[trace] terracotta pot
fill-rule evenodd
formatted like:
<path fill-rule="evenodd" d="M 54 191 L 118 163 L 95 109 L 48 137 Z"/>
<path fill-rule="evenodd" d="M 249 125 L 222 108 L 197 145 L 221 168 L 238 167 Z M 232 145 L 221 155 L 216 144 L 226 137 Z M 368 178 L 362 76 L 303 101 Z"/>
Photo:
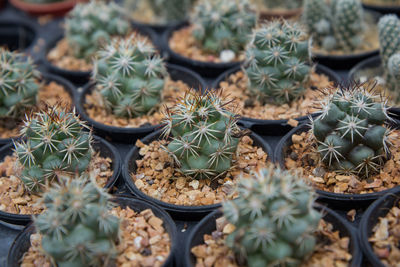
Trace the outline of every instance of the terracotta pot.
<path fill-rule="evenodd" d="M 79 2 L 85 2 L 88 0 L 66 0 L 58 2 L 42 4 L 30 3 L 23 0 L 10 0 L 11 4 L 18 9 L 22 10 L 32 15 L 38 16 L 41 15 L 46 15 L 63 16 L 68 12 Z"/>

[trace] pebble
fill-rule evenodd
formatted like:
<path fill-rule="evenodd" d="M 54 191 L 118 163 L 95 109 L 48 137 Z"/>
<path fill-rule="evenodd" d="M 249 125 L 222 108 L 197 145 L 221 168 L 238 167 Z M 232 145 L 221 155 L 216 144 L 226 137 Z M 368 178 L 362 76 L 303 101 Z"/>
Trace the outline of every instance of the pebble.
<path fill-rule="evenodd" d="M 294 135 L 293 134 L 292 139 L 293 144 L 298 144 L 302 143 L 303 139 L 303 137 L 299 135 Z"/>
<path fill-rule="evenodd" d="M 182 177 L 180 178 L 178 178 L 176 182 L 176 185 L 175 185 L 177 189 L 183 189 L 185 186 L 186 182 L 186 178 Z"/>
<path fill-rule="evenodd" d="M 223 229 L 223 233 L 225 234 L 229 234 L 233 232 L 236 228 L 234 225 L 229 223 L 230 224 L 225 225 L 225 227 Z"/>
<path fill-rule="evenodd" d="M 190 186 L 194 189 L 198 189 L 199 187 L 199 181 L 197 180 L 193 180 L 193 181 L 189 183 L 189 187 Z"/>

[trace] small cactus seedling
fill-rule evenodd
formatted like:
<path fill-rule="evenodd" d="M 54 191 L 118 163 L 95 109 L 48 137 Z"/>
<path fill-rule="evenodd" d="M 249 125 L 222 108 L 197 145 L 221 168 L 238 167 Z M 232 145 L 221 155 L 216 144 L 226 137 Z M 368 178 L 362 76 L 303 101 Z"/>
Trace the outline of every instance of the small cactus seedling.
<path fill-rule="evenodd" d="M 23 181 L 26 187 L 30 191 L 40 191 L 55 178 L 63 174 L 76 172 L 81 173 L 87 170 L 92 156 L 92 150 L 91 146 L 92 136 L 90 132 L 84 131 L 87 126 L 73 113 L 68 112 L 57 107 L 53 107 L 43 112 L 39 112 L 27 117 L 21 131 L 22 140 L 14 142 L 16 155 L 23 170 L 19 178 Z"/>
<path fill-rule="evenodd" d="M 94 69 L 93 78 L 96 82 L 104 101 L 105 107 L 118 117 L 135 117 L 149 113 L 156 105 L 160 103 L 162 92 L 168 75 L 162 58 L 157 54 L 152 46 L 147 39 L 140 37 L 135 34 L 126 40 L 120 39 L 116 39 L 103 50 L 99 51 L 98 56 L 94 63 Z"/>
<path fill-rule="evenodd" d="M 124 16 L 120 8 L 114 2 L 106 3 L 102 1 L 91 0 L 89 3 L 78 3 L 70 13 L 69 13 L 65 23 L 66 25 L 66 38 L 73 54 L 78 58 L 90 59 L 101 46 L 101 45 L 110 41 L 112 36 L 125 36 L 130 30 L 130 25 L 128 20 Z"/>
<path fill-rule="evenodd" d="M 247 262 L 248 267 L 275 266 L 298 266 L 313 252 L 316 242 L 314 235 L 322 215 L 312 207 L 315 200 L 315 194 L 310 186 L 306 184 L 301 177 L 279 169 L 271 165 L 252 174 L 250 178 L 240 178 L 238 185 L 238 198 L 223 203 L 223 211 L 225 218 L 237 228 L 227 237 L 226 243 L 236 253 L 238 262 Z"/>
<path fill-rule="evenodd" d="M 172 156 L 183 174 L 190 177 L 199 179 L 210 178 L 214 178 L 223 174 L 231 168 L 232 164 L 232 158 L 237 149 L 240 131 L 236 123 L 237 121 L 236 116 L 230 108 L 231 101 L 226 101 L 214 91 L 209 91 L 203 95 L 193 90 L 186 93 L 184 97 L 178 100 L 175 106 L 166 110 L 164 133 L 165 138 L 172 134 L 172 140 L 166 149 Z"/>
<path fill-rule="evenodd" d="M 0 52 L 0 118 L 10 117 L 15 118 L 21 117 L 24 113 L 35 105 L 37 101 L 37 96 L 39 89 L 39 83 L 40 73 L 36 70 L 31 58 L 23 54 L 15 52 L 11 52 L 1 47 Z"/>
<path fill-rule="evenodd" d="M 249 39 L 249 33 L 256 24 L 257 20 L 257 15 L 253 8 L 250 4 L 249 0 L 200 0 L 194 8 L 194 12 L 191 17 L 191 23 L 194 27 L 193 34 L 194 38 L 198 41 L 204 51 L 216 54 L 218 54 L 225 50 L 230 50 L 236 53 L 241 52 L 244 48 Z"/>
<path fill-rule="evenodd" d="M 303 94 L 310 76 L 311 68 L 309 65 L 310 61 L 310 42 L 305 33 L 298 24 L 290 24 L 286 22 L 274 21 L 261 27 L 253 31 L 253 37 L 246 50 L 246 66 L 245 70 L 249 79 L 249 86 L 251 93 L 255 94 L 260 102 L 289 103 Z"/>
<path fill-rule="evenodd" d="M 42 236 L 41 244 L 44 251 L 52 259 L 54 266 L 63 267 L 69 267 L 108 266 L 117 255 L 116 248 L 116 243 L 119 237 L 119 219 L 110 214 L 110 197 L 107 193 L 97 186 L 94 180 L 88 180 L 88 177 L 82 176 L 68 179 L 64 177 L 60 179 L 60 183 L 49 189 L 43 196 L 43 202 L 46 208 L 45 211 L 34 219 L 34 225 L 37 230 Z"/>
<path fill-rule="evenodd" d="M 279 1 L 273 0 L 262 0 L 264 1 L 260 1 L 268 8 L 275 9 L 279 8 L 282 9 L 296 9 L 301 7 L 303 2 L 303 0 L 283 0 Z"/>
<path fill-rule="evenodd" d="M 322 112 L 312 123 L 312 131 L 318 143 L 318 150 L 324 163 L 332 170 L 340 173 L 349 174 L 356 174 L 362 177 L 368 177 L 377 172 L 383 167 L 385 158 L 389 153 L 390 140 L 389 139 L 390 130 L 385 124 L 385 120 L 389 119 L 386 106 L 387 102 L 381 95 L 377 95 L 372 89 L 357 85 L 353 85 L 349 88 L 340 88 L 336 91 L 328 94 L 328 96 L 322 103 Z"/>

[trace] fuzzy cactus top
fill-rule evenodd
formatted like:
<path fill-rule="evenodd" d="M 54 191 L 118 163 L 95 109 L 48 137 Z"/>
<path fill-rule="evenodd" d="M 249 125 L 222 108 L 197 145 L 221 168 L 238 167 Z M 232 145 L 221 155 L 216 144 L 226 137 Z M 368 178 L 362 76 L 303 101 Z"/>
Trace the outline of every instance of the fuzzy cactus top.
<path fill-rule="evenodd" d="M 40 75 L 35 66 L 32 59 L 28 56 L 21 53 L 13 52 L 7 50 L 3 48 L 0 48 L 0 118 L 10 117 L 17 118 L 23 116 L 25 112 L 33 107 L 37 101 L 37 96 L 39 89 L 39 81 Z"/>
<path fill-rule="evenodd" d="M 193 14 L 191 16 L 190 21 L 194 28 L 193 33 L 194 38 L 198 41 L 204 51 L 217 54 L 225 50 L 230 50 L 237 54 L 243 50 L 250 37 L 249 34 L 255 26 L 257 21 L 257 17 L 256 13 L 248 0 L 199 0 L 199 2 L 195 5 Z"/>

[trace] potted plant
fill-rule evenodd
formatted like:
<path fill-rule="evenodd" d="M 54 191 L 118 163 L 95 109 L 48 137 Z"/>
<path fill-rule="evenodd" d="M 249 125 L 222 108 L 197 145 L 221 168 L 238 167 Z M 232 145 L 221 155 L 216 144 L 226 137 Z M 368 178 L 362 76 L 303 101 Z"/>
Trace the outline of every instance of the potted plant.
<path fill-rule="evenodd" d="M 47 108 L 46 110 L 28 115 L 21 130 L 22 135 L 20 140 L 3 147 L 0 152 L 1 158 L 0 166 L 1 174 L 0 204 L 1 208 L 0 216 L 2 220 L 24 225 L 30 221 L 30 215 L 42 213 L 44 206 L 37 203 L 47 185 L 64 175 L 71 175 L 76 172 L 81 173 L 87 172 L 92 173 L 99 185 L 110 189 L 118 177 L 120 169 L 120 159 L 114 148 L 104 140 L 93 136 L 86 125 L 75 114 L 60 107 L 56 106 Z"/>
<path fill-rule="evenodd" d="M 181 25 L 166 31 L 163 37 L 163 42 L 166 47 L 166 53 L 172 63 L 185 66 L 194 70 L 204 76 L 211 77 L 215 77 L 231 67 L 239 65 L 243 59 L 241 53 L 249 39 L 248 34 L 256 24 L 257 20 L 257 15 L 254 8 L 248 0 L 218 0 L 214 1 L 208 0 L 201 0 L 194 6 L 194 10 L 190 17 L 190 24 Z"/>
<path fill-rule="evenodd" d="M 367 9 L 373 10 L 383 14 L 389 14 L 394 13 L 399 14 L 400 12 L 400 1 L 398 0 L 362 0 L 363 6 Z"/>
<path fill-rule="evenodd" d="M 208 91 L 205 95 L 192 90 L 185 93 L 174 106 L 166 109 L 165 114 L 165 127 L 160 131 L 156 132 L 137 142 L 135 147 L 130 151 L 125 160 L 123 175 L 126 184 L 133 194 L 156 203 L 173 214 L 174 217 L 189 220 L 194 220 L 203 216 L 219 206 L 222 199 L 235 197 L 231 190 L 240 172 L 258 168 L 266 164 L 267 154 L 271 153 L 270 147 L 257 135 L 237 126 L 237 120 L 235 112 L 235 105 L 232 101 L 222 97 L 216 91 Z"/>
<path fill-rule="evenodd" d="M 260 19 L 271 19 L 282 18 L 287 19 L 301 15 L 302 9 L 303 0 L 285 0 L 281 1 L 267 0 L 252 0 L 256 4 L 260 11 Z"/>
<path fill-rule="evenodd" d="M 356 64 L 362 60 L 378 53 L 379 46 L 378 33 L 376 25 L 376 16 L 368 12 L 364 12 L 360 0 L 343 0 L 333 1 L 331 5 L 327 1 L 313 0 L 305 0 L 303 11 L 303 22 L 309 33 L 313 38 L 313 45 L 314 43 L 313 53 L 317 61 L 325 65 L 338 69 L 344 69 Z"/>
<path fill-rule="evenodd" d="M 171 65 L 167 67 L 162 59 L 148 40 L 137 36 L 133 36 L 127 39 L 116 39 L 109 45 L 100 51 L 94 62 L 93 83 L 88 84 L 78 98 L 77 109 L 81 116 L 93 126 L 96 133 L 118 142 L 131 143 L 153 131 L 158 127 L 162 119 L 161 109 L 163 105 L 173 103 L 175 99 L 182 95 L 185 89 L 190 86 L 200 89 L 203 85 L 202 79 L 195 74 L 182 68 Z"/>
<path fill-rule="evenodd" d="M 32 15 L 38 16 L 43 15 L 63 16 L 75 6 L 78 2 L 82 2 L 86 0 L 10 0 L 10 3 L 15 7 Z"/>
<path fill-rule="evenodd" d="M 247 47 L 245 63 L 240 67 L 229 70 L 218 78 L 213 87 L 222 88 L 223 92 L 232 96 L 239 100 L 240 112 L 243 117 L 241 121 L 248 128 L 256 127 L 263 128 L 263 133 L 270 135 L 286 133 L 288 128 L 295 127 L 299 122 L 307 119 L 306 115 L 314 111 L 312 103 L 323 95 L 321 89 L 332 86 L 334 82 L 338 82 L 335 74 L 322 66 L 313 67 L 311 62 L 310 53 L 311 47 L 309 39 L 299 24 L 285 21 L 274 21 L 263 25 L 253 31 L 252 38 Z"/>
<path fill-rule="evenodd" d="M 60 185 L 52 188 L 42 197 L 46 210 L 41 214 L 35 217 L 34 224 L 29 226 L 19 235 L 14 243 L 8 258 L 8 266 L 28 265 L 35 266 L 101 266 L 105 265 L 120 266 L 132 265 L 137 266 L 169 266 L 173 261 L 173 253 L 176 243 L 176 231 L 174 223 L 167 214 L 156 207 L 142 201 L 126 198 L 112 198 L 103 189 L 99 188 L 93 180 L 88 181 L 86 177 L 77 177 L 71 179 L 62 180 Z"/>
<path fill-rule="evenodd" d="M 279 143 L 276 151 L 275 160 L 284 168 L 302 171 L 305 179 L 312 183 L 322 201 L 328 202 L 334 205 L 344 205 L 361 207 L 370 203 L 381 195 L 390 192 L 397 186 L 397 162 L 396 154 L 399 148 L 398 129 L 391 130 L 398 127 L 398 123 L 388 116 L 387 109 L 387 100 L 372 87 L 368 88 L 364 85 L 351 85 L 353 86 L 338 89 L 328 93 L 326 98 L 320 102 L 320 107 L 321 114 L 311 121 L 310 125 L 304 124 L 292 130 Z"/>
<path fill-rule="evenodd" d="M 201 221 L 192 232 L 187 242 L 185 254 L 185 266 L 247 266 L 251 267 L 266 266 L 321 266 L 327 262 L 338 265 L 349 266 L 361 266 L 361 252 L 358 247 L 357 236 L 345 220 L 334 212 L 321 206 L 314 204 L 315 193 L 300 177 L 271 165 L 267 168 L 254 172 L 250 178 L 241 179 L 238 184 L 237 190 L 239 194 L 238 198 L 224 202 L 222 210 L 214 212 Z"/>

